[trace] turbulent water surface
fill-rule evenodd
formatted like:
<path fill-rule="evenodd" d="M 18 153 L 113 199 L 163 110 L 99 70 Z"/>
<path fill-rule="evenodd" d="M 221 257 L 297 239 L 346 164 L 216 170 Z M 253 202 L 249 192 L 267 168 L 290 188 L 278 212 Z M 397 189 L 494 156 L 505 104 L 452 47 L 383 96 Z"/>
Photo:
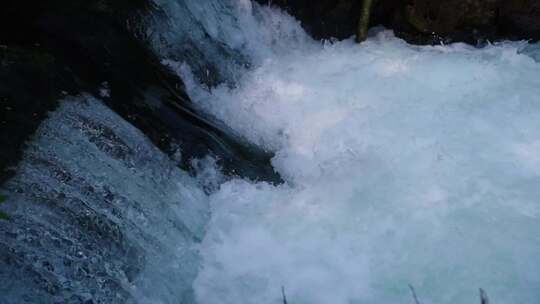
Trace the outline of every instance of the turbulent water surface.
<path fill-rule="evenodd" d="M 540 296 L 540 68 L 537 49 L 519 42 L 490 44 L 480 48 L 459 44 L 435 46 L 411 46 L 384 30 L 374 31 L 368 41 L 359 45 L 351 40 L 321 43 L 311 40 L 293 18 L 275 9 L 256 5 L 247 0 L 156 1 L 172 21 L 153 28 L 161 34 L 153 43 L 166 64 L 179 71 L 197 108 L 237 136 L 275 153 L 272 164 L 286 182 L 280 185 L 223 177 L 215 167 L 202 165 L 197 179 L 180 170 L 136 131 L 93 98 L 84 95 L 64 104 L 39 131 L 16 177 L 6 185 L 9 200 L 4 209 L 18 221 L 15 226 L 0 226 L 2 240 L 17 238 L 16 246 L 0 252 L 16 265 L 33 265 L 32 272 L 0 273 L 1 282 L 9 281 L 7 277 L 33 278 L 51 288 L 68 288 L 81 303 L 95 294 L 104 301 L 152 303 L 249 304 L 282 303 L 282 285 L 290 304 L 368 304 L 413 303 L 409 285 L 413 286 L 422 304 L 478 303 L 478 288 L 486 288 L 494 304 L 538 303 Z M 230 81 L 209 90 L 203 74 L 219 73 Z M 204 70 L 203 59 L 222 68 L 218 71 Z M 24 294 L 24 289 L 8 287 L 12 299 Z M 35 252 L 23 261 L 17 258 L 19 252 Z M 32 300 L 44 296 L 37 291 Z"/>
<path fill-rule="evenodd" d="M 246 49 L 255 63 L 241 78 L 234 88 L 225 85 L 209 90 L 190 79 L 189 66 L 175 65 L 186 80 L 191 94 L 201 110 L 224 122 L 239 135 L 275 153 L 273 165 L 287 182 L 278 186 L 232 179 L 210 196 L 211 218 L 206 236 L 200 248 L 203 262 L 194 286 L 199 303 L 279 303 L 283 285 L 290 303 L 409 303 L 413 300 L 408 285 L 413 285 L 422 303 L 474 303 L 478 301 L 478 287 L 486 289 L 495 303 L 536 303 L 540 298 L 540 187 L 540 65 L 522 52 L 523 43 L 500 43 L 477 48 L 461 44 L 429 47 L 412 46 L 396 38 L 388 31 L 380 31 L 360 46 L 349 41 L 321 44 L 309 40 L 288 17 L 276 11 L 262 9 L 274 22 L 259 19 L 248 28 L 258 30 L 259 36 L 276 35 L 274 40 L 256 41 L 264 47 Z M 280 37 L 288 37 L 287 51 L 283 52 Z"/>
<path fill-rule="evenodd" d="M 42 303 L 166 303 L 193 303 L 192 282 L 197 272 L 198 255 L 192 244 L 201 240 L 208 215 L 208 199 L 198 181 L 176 168 L 174 163 L 138 131 L 93 97 L 84 95 L 64 99 L 60 107 L 42 125 L 25 153 L 25 159 L 19 166 L 17 175 L 4 186 L 1 192 L 9 197 L 3 208 L 11 219 L 0 223 L 0 304 Z"/>

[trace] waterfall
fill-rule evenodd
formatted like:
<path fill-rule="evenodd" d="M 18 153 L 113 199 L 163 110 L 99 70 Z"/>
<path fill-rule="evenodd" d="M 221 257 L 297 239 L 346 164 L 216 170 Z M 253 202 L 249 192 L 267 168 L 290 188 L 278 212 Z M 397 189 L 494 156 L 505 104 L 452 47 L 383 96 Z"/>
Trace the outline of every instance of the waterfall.
<path fill-rule="evenodd" d="M 146 35 L 156 53 L 160 54 L 164 59 L 188 64 L 199 80 L 210 86 L 222 83 L 234 84 L 247 67 L 257 64 L 276 53 L 286 53 L 296 48 L 313 42 L 294 18 L 280 11 L 256 4 L 248 0 L 228 0 L 224 1 L 216 0 L 201 1 L 193 0 L 153 0 L 156 5 L 155 13 L 147 18 L 150 25 Z"/>
<path fill-rule="evenodd" d="M 175 163 L 162 153 L 146 139 L 142 133 L 126 122 L 95 98 L 84 95 L 77 97 L 68 97 L 40 128 L 28 148 L 15 176 L 0 191 L 8 197 L 4 209 L 11 219 L 0 223 L 0 282 L 2 282 L 1 303 L 114 303 L 123 302 L 152 303 L 188 303 L 192 302 L 191 283 L 197 273 L 198 259 L 194 245 L 201 241 L 208 216 L 208 199 L 199 182 L 176 167 Z"/>
<path fill-rule="evenodd" d="M 534 52 L 522 42 L 502 42 L 478 48 L 459 43 L 439 46 L 411 46 L 383 29 L 374 29 L 368 41 L 359 45 L 350 40 L 317 44 L 309 40 L 295 40 L 289 52 L 282 52 L 268 41 L 258 41 L 269 51 L 263 54 L 254 49 L 246 50 L 257 60 L 239 79 L 235 86 L 222 85 L 209 89 L 200 84 L 188 64 L 170 63 L 185 80 L 189 93 L 199 110 L 224 123 L 239 136 L 275 153 L 272 164 L 286 182 L 278 186 L 235 179 L 223 184 L 210 198 L 211 218 L 200 251 L 203 263 L 193 286 L 199 303 L 280 303 L 284 285 L 290 303 L 406 303 L 413 300 L 409 286 L 413 286 L 421 303 L 475 303 L 479 288 L 485 288 L 496 303 L 533 303 L 538 300 L 540 239 L 540 193 L 536 184 L 540 175 L 538 158 L 540 126 L 540 65 L 533 60 Z M 283 21 L 277 28 L 258 19 L 249 28 L 262 31 L 261 35 L 287 30 Z M 283 13 L 269 9 L 277 19 Z"/>
<path fill-rule="evenodd" d="M 352 40 L 314 42 L 294 18 L 275 8 L 244 0 L 154 0 L 151 14 L 143 17 L 143 39 L 166 65 L 181 75 L 198 115 L 240 139 L 275 154 L 271 164 L 285 182 L 276 184 L 223 175 L 212 156 L 196 160 L 183 153 L 181 142 L 174 157 L 165 156 L 143 134 L 91 95 L 66 96 L 31 140 L 15 176 L 0 189 L 8 199 L 0 207 L 11 219 L 0 223 L 0 303 L 134 303 L 263 304 L 282 303 L 282 290 L 290 304 L 351 304 L 412 303 L 413 295 L 426 304 L 477 303 L 479 287 L 485 289 L 495 304 L 536 303 L 540 297 L 540 189 L 540 68 L 536 49 L 523 42 L 499 42 L 479 48 L 461 44 L 416 47 L 396 38 L 390 30 L 373 28 L 367 41 L 358 45 Z M 195 172 L 185 172 L 176 165 L 188 158 Z"/>

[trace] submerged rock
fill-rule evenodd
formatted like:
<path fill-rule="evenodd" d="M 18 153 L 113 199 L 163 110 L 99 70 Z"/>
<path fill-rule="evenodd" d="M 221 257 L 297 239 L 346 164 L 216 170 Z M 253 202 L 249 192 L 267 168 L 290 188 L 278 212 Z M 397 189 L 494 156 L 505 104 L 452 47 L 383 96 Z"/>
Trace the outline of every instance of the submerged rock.
<path fill-rule="evenodd" d="M 521 50 L 520 49 L 520 53 L 524 54 L 530 57 L 536 61 L 536 62 L 540 62 L 540 43 L 535 43 L 533 44 L 529 44 Z"/>

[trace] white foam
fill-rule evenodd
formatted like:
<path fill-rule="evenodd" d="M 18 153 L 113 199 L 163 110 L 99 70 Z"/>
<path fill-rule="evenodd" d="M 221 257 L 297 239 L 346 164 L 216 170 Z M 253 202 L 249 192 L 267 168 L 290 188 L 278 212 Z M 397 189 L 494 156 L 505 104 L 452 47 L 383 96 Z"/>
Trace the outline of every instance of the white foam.
<path fill-rule="evenodd" d="M 94 97 L 85 94 L 78 96 L 67 96 L 42 124 L 27 148 L 14 177 L 1 190 L 9 199 L 2 206 L 13 219 L 3 231 L 1 251 L 11 250 L 22 259 L 16 263 L 3 261 L 0 281 L 5 288 L 0 295 L 0 303 L 51 303 L 88 301 L 98 303 L 125 301 L 132 303 L 161 304 L 193 301 L 191 285 L 197 274 L 199 258 L 194 245 L 203 238 L 209 213 L 208 198 L 197 180 L 179 168 L 139 131 Z M 209 171 L 211 162 L 200 160 L 199 169 Z M 210 180 L 210 174 L 205 174 L 205 181 Z"/>
<path fill-rule="evenodd" d="M 212 217 L 206 237 L 200 249 L 204 262 L 194 286 L 199 303 L 281 303 L 280 286 L 285 286 L 289 302 L 297 304 L 408 303 L 412 301 L 408 284 L 413 285 L 422 303 L 475 303 L 478 299 L 478 287 L 485 288 L 495 303 L 536 303 L 540 297 L 540 244 L 538 143 L 540 139 L 540 66 L 529 57 L 518 54 L 521 43 L 503 43 L 479 49 L 461 44 L 431 47 L 410 46 L 385 30 L 359 46 L 351 40 L 316 47 L 310 42 L 288 54 L 271 53 L 240 80 L 237 88 L 221 86 L 209 92 L 191 80 L 188 67 L 179 69 L 193 98 L 200 109 L 223 121 L 241 136 L 277 154 L 272 163 L 288 183 L 278 186 L 235 180 L 225 183 L 211 198 Z"/>

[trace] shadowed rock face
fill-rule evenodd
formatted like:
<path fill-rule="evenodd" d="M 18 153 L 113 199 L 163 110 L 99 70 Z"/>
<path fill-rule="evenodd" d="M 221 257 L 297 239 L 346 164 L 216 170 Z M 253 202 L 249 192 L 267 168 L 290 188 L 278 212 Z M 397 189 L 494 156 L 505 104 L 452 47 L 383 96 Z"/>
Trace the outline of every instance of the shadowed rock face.
<path fill-rule="evenodd" d="M 151 2 L 146 0 L 128 1 L 95 0 L 91 1 L 65 1 L 55 0 L 24 5 L 17 1 L 8 0 L 2 3 L 0 13 L 0 97 L 0 139 L 2 144 L 0 150 L 0 184 L 13 174 L 13 169 L 20 157 L 23 144 L 36 129 L 47 112 L 55 108 L 58 99 L 67 94 L 72 95 L 83 91 L 98 95 L 105 85 L 111 93 L 103 97 L 106 104 L 146 134 L 159 148 L 168 153 L 173 153 L 175 144 L 181 144 L 185 157 L 181 166 L 188 169 L 190 158 L 213 154 L 219 159 L 226 172 L 251 178 L 275 181 L 280 180 L 269 164 L 270 154 L 238 141 L 196 114 L 186 93 L 181 79 L 164 67 L 149 45 L 148 20 L 165 18 Z M 219 70 L 202 56 L 192 57 L 201 68 L 210 71 Z M 203 80 L 210 84 L 222 81 L 223 75 L 214 74 Z M 197 45 L 185 48 L 197 51 Z"/>
<path fill-rule="evenodd" d="M 483 39 L 529 39 L 538 40 L 540 36 L 540 0 L 450 0 L 446 1 L 428 0 L 377 0 L 374 6 L 371 23 L 373 25 L 381 24 L 395 30 L 397 35 L 412 43 L 429 44 L 442 42 L 462 41 L 474 44 Z M 338 1 L 326 0 L 309 1 L 305 0 L 274 0 L 270 2 L 286 9 L 291 13 L 299 18 L 306 29 L 317 38 L 347 38 L 355 34 L 355 30 L 360 14 L 360 1 L 352 0 L 342 0 Z M 259 0 L 266 3 L 270 1 Z"/>
<path fill-rule="evenodd" d="M 76 81 L 72 74 L 66 71 L 58 64 L 54 56 L 35 47 L 23 48 L 3 45 L 0 51 L 0 167 L 0 183 L 13 174 L 15 169 L 14 165 L 19 161 L 22 154 L 20 150 L 24 141 L 34 132 L 49 111 L 55 108 L 57 104 L 57 98 L 61 95 L 61 91 L 73 93 L 77 91 Z"/>
<path fill-rule="evenodd" d="M 421 43 L 423 39 L 427 39 L 429 43 L 436 43 L 441 39 L 444 41 L 462 41 L 474 44 L 479 40 L 484 38 L 493 39 L 497 38 L 497 13 L 498 11 L 497 0 L 468 1 L 458 0 L 453 0 L 441 2 L 437 2 L 429 0 L 413 0 L 410 4 L 406 4 L 402 12 L 403 16 L 402 21 L 404 24 L 403 37 L 409 37 L 414 41 L 416 33 L 418 37 L 416 41 Z M 410 31 L 407 31 L 405 26 L 410 26 Z"/>
<path fill-rule="evenodd" d="M 511 1 L 500 1 L 499 14 L 499 23 L 501 32 L 510 37 L 515 38 L 532 38 L 535 40 L 540 40 L 540 1 L 536 0 L 515 0 Z"/>
<path fill-rule="evenodd" d="M 313 36 L 318 39 L 333 37 L 340 39 L 348 38 L 355 33 L 357 22 L 360 15 L 361 5 L 361 1 L 349 0 L 319 0 L 315 1 L 305 0 L 279 0 L 275 1 L 263 0 L 257 0 L 261 3 L 266 4 L 270 3 L 283 8 L 302 22 L 302 26 Z"/>

